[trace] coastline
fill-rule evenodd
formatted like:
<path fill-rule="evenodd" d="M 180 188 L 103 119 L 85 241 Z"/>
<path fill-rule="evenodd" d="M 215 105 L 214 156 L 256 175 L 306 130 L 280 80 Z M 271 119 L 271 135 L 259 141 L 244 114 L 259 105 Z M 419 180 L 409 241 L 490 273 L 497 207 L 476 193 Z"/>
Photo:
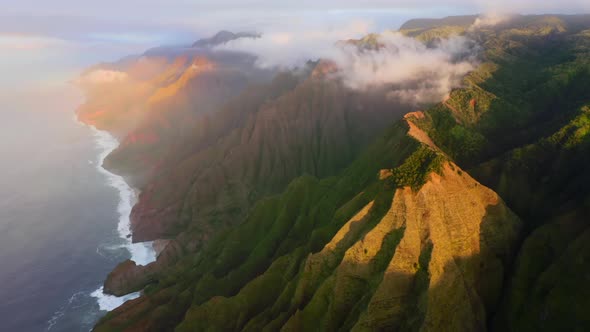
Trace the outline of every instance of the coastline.
<path fill-rule="evenodd" d="M 97 170 L 105 176 L 108 184 L 110 186 L 117 190 L 119 197 L 117 209 L 119 216 L 119 221 L 117 225 L 117 231 L 121 244 L 106 248 L 110 250 L 116 250 L 125 249 L 128 253 L 131 259 L 139 265 L 146 265 L 156 260 L 156 252 L 153 247 L 153 242 L 132 243 L 131 237 L 131 233 L 130 215 L 132 207 L 136 204 L 139 191 L 129 185 L 122 176 L 112 173 L 103 167 L 103 163 L 106 157 L 114 150 L 118 147 L 119 143 L 117 139 L 109 133 L 105 131 L 99 130 L 91 125 L 83 124 L 92 130 L 95 140 L 96 146 L 101 150 L 98 159 L 96 166 Z M 97 302 L 101 311 L 110 311 L 120 306 L 127 301 L 139 297 L 140 292 L 132 293 L 119 297 L 113 295 L 105 294 L 102 285 L 90 294 Z"/>

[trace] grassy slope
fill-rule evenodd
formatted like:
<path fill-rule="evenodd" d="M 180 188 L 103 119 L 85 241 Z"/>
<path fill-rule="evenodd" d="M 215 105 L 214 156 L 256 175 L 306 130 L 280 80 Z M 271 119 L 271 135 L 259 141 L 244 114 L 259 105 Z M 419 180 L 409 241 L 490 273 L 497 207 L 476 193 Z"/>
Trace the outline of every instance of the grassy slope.
<path fill-rule="evenodd" d="M 527 238 L 518 259 L 494 326 L 501 330 L 511 327 L 515 330 L 569 328 L 584 328 L 588 297 L 580 288 L 588 274 L 584 259 L 589 255 L 587 226 L 582 219 L 587 205 L 585 182 L 587 151 L 587 108 L 588 94 L 587 33 L 564 33 L 562 20 L 544 20 L 509 30 L 483 32 L 479 37 L 486 50 L 486 62 L 466 79 L 467 87 L 453 91 L 449 100 L 428 110 L 423 120 L 416 121 L 445 153 L 460 164 L 471 168 L 476 178 L 500 192 L 510 206 L 523 216 L 529 231 L 543 224 Z M 259 201 L 244 223 L 214 239 L 201 254 L 187 257 L 146 290 L 147 295 L 107 315 L 99 324 L 97 330 L 121 330 L 125 328 L 171 330 L 181 323 L 177 330 L 212 329 L 275 330 L 282 326 L 293 327 L 312 326 L 332 330 L 353 327 L 366 310 L 369 300 L 362 294 L 373 294 L 382 276 L 382 266 L 377 262 L 391 259 L 401 235 L 393 231 L 386 239 L 365 287 L 358 300 L 344 306 L 346 314 L 334 310 L 331 297 L 338 276 L 330 272 L 355 240 L 347 238 L 322 262 L 330 267 L 312 278 L 305 291 L 296 282 L 305 274 L 304 262 L 310 253 L 318 253 L 350 218 L 366 206 L 368 218 L 351 231 L 356 240 L 371 229 L 389 207 L 395 184 L 409 184 L 419 188 L 426 168 L 401 162 L 414 153 L 407 161 L 426 160 L 418 144 L 405 136 L 406 128 L 401 124 L 394 127 L 338 176 L 320 180 L 306 176 L 294 180 L 283 194 Z M 417 268 L 417 293 L 409 298 L 424 313 L 423 286 L 431 274 Z M 396 168 L 394 182 L 378 181 L 374 176 L 380 168 Z M 421 250 L 418 267 L 430 264 L 429 248 Z M 413 330 L 420 326 L 420 316 L 413 316 L 403 328 Z M 531 206 L 545 207 L 537 219 Z M 572 310 L 568 309 L 573 300 L 580 305 Z M 567 278 L 563 278 L 562 271 L 570 271 Z M 293 315 L 300 317 L 287 325 Z M 306 307 L 299 315 L 295 309 Z M 534 193 L 535 198 L 520 193 Z M 291 298 L 299 299 L 294 307 Z M 497 295 L 501 288 L 492 288 Z"/>
<path fill-rule="evenodd" d="M 149 240 L 162 237 L 174 237 L 185 231 L 202 234 L 203 242 L 222 229 L 234 226 L 236 222 L 242 220 L 254 202 L 263 197 L 281 192 L 291 180 L 305 173 L 320 177 L 332 176 L 344 168 L 385 128 L 395 119 L 399 119 L 409 108 L 387 98 L 381 91 L 355 92 L 336 82 L 311 77 L 298 81 L 292 78 L 277 77 L 272 83 L 251 88 L 227 103 L 225 107 L 200 119 L 191 131 L 174 139 L 176 144 L 160 145 L 165 151 L 166 161 L 159 167 L 157 175 L 145 186 L 132 216 L 135 240 Z M 109 159 L 122 166 L 128 161 L 135 166 L 144 156 L 155 152 L 153 145 L 143 150 L 119 149 Z"/>
<path fill-rule="evenodd" d="M 424 126 L 435 142 L 462 165 L 471 168 L 470 173 L 484 184 L 497 191 L 524 220 L 528 236 L 524 242 L 504 297 L 503 306 L 493 325 L 497 330 L 531 331 L 588 329 L 590 325 L 587 315 L 590 301 L 582 285 L 587 284 L 588 266 L 583 263 L 590 253 L 587 244 L 589 224 L 584 220 L 590 206 L 589 169 L 589 122 L 588 112 L 590 77 L 590 41 L 587 30 L 580 31 L 580 21 L 569 24 L 567 20 L 541 17 L 539 21 L 527 21 L 528 25 L 495 33 L 495 38 L 486 37 L 487 63 L 466 79 L 470 85 L 465 89 L 454 91 L 446 105 L 439 105 L 428 112 Z"/>
<path fill-rule="evenodd" d="M 215 296 L 228 296 L 236 294 L 243 285 L 272 265 L 280 264 L 281 274 L 290 265 L 292 274 L 296 273 L 300 262 L 311 252 L 322 248 L 348 219 L 377 196 L 392 192 L 375 178 L 379 169 L 392 167 L 401 163 L 410 153 L 418 148 L 419 144 L 406 136 L 407 128 L 400 124 L 392 128 L 339 176 L 319 180 L 308 175 L 294 180 L 283 194 L 259 201 L 252 210 L 247 220 L 236 228 L 218 236 L 199 254 L 187 257 L 160 278 L 159 284 L 147 288 L 151 325 L 163 329 L 172 329 L 179 321 L 172 316 L 180 311 L 184 312 L 189 304 L 183 302 L 184 306 L 178 306 L 184 296 L 192 297 L 192 304 L 199 304 Z M 125 307 L 106 316 L 97 330 L 110 330 L 135 324 L 143 324 L 147 316 L 142 310 L 131 316 Z M 255 294 L 275 294 L 286 285 L 280 284 L 272 292 L 260 291 Z M 273 287 L 269 283 L 264 287 Z"/>

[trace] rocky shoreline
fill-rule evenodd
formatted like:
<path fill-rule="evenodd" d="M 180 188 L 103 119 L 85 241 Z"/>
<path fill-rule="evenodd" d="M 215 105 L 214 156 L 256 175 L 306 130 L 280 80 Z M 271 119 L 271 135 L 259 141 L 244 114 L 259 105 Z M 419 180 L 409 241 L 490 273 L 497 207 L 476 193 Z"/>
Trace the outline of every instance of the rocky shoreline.
<path fill-rule="evenodd" d="M 90 124 L 81 120 L 80 121 L 92 129 L 96 138 L 96 143 L 103 151 L 99 154 L 97 169 L 107 177 L 108 184 L 117 190 L 119 195 L 119 202 L 117 208 L 119 215 L 119 221 L 117 226 L 117 230 L 122 243 L 120 247 L 124 248 L 129 252 L 130 258 L 117 266 L 109 275 L 105 281 L 104 286 L 92 293 L 92 297 L 96 297 L 102 310 L 111 310 L 121 305 L 126 301 L 139 296 L 139 293 L 134 295 L 130 294 L 138 291 L 142 288 L 134 289 L 137 287 L 124 287 L 123 285 L 136 284 L 140 280 L 138 272 L 131 275 L 138 281 L 127 282 L 121 281 L 131 278 L 127 272 L 125 278 L 121 278 L 117 272 L 131 263 L 138 268 L 144 268 L 155 262 L 158 253 L 162 251 L 160 243 L 158 251 L 155 250 L 153 242 L 132 243 L 132 232 L 130 222 L 130 216 L 132 208 L 135 204 L 139 195 L 139 190 L 130 186 L 127 182 L 125 178 L 115 173 L 104 165 L 104 160 L 119 144 L 117 139 L 110 133 L 104 130 L 100 130 Z M 123 298 L 116 299 L 109 297 L 112 295 Z"/>

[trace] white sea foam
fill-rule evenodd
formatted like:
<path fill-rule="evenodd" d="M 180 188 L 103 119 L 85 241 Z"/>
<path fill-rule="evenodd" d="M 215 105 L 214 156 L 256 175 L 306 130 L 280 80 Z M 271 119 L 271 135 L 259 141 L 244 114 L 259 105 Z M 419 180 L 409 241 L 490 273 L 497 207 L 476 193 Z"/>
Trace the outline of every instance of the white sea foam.
<path fill-rule="evenodd" d="M 119 244 L 111 246 L 106 246 L 107 249 L 116 250 L 123 248 L 128 251 L 133 261 L 140 265 L 146 265 L 156 260 L 156 253 L 152 246 L 152 242 L 132 243 L 131 234 L 130 214 L 133 206 L 137 200 L 137 195 L 133 188 L 128 185 L 121 176 L 111 173 L 102 167 L 105 157 L 110 153 L 119 145 L 118 140 L 107 132 L 98 130 L 92 126 L 89 127 L 93 130 L 96 143 L 100 150 L 100 154 L 96 163 L 98 171 L 106 176 L 109 185 L 116 189 L 119 194 L 119 201 L 117 209 L 119 216 L 119 222 L 117 228 L 118 235 L 120 239 Z M 120 297 L 104 294 L 102 286 L 89 295 L 96 298 L 101 310 L 110 311 L 123 304 L 125 301 L 139 297 L 139 292 L 130 294 Z"/>
<path fill-rule="evenodd" d="M 117 229 L 120 238 L 124 240 L 123 246 L 129 251 L 132 260 L 141 265 L 145 265 L 156 260 L 155 252 L 152 247 L 152 242 L 132 243 L 131 238 L 130 213 L 137 200 L 137 196 L 135 190 L 128 185 L 121 176 L 112 173 L 103 168 L 102 165 L 106 156 L 118 146 L 119 142 L 111 135 L 107 132 L 98 130 L 93 127 L 90 127 L 93 129 L 97 144 L 102 150 L 97 163 L 97 169 L 102 173 L 106 175 L 109 185 L 117 189 L 120 198 L 117 210 L 119 214 L 119 221 Z"/>
<path fill-rule="evenodd" d="M 145 265 L 156 260 L 156 254 L 151 242 L 137 243 L 132 243 L 131 238 L 130 212 L 137 199 L 137 194 L 124 180 L 121 176 L 111 173 L 102 167 L 105 157 L 119 145 L 118 141 L 110 134 L 78 121 L 74 114 L 74 121 L 80 125 L 89 127 L 93 132 L 96 144 L 100 152 L 97 161 L 88 160 L 88 164 L 95 164 L 99 172 L 105 175 L 108 184 L 117 190 L 120 199 L 117 208 L 119 219 L 116 231 L 113 231 L 113 238 L 107 239 L 97 247 L 96 252 L 104 258 L 114 262 L 119 261 L 125 257 L 129 257 L 138 264 Z M 134 299 L 140 296 L 140 292 L 131 293 L 121 297 L 105 294 L 102 286 L 92 292 L 80 291 L 73 294 L 70 298 L 47 322 L 47 331 L 51 331 L 58 322 L 68 311 L 76 309 L 86 305 L 88 297 L 95 298 L 101 311 L 111 311 L 122 305 L 126 301 Z M 93 326 L 93 320 L 88 324 Z"/>
<path fill-rule="evenodd" d="M 112 295 L 104 294 L 103 287 L 101 287 L 90 294 L 90 295 L 96 298 L 98 303 L 101 310 L 110 311 L 115 309 L 120 306 L 125 302 L 139 297 L 140 296 L 140 292 L 131 293 L 124 296 L 119 297 Z"/>

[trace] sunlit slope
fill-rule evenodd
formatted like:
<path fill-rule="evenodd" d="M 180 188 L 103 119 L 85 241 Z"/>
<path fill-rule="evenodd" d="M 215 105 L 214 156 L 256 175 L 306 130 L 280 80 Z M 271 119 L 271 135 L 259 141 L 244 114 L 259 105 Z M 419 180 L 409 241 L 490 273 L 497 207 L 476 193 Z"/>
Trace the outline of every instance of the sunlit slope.
<path fill-rule="evenodd" d="M 291 331 L 327 330 L 379 330 L 383 329 L 438 330 L 443 326 L 449 330 L 480 330 L 486 327 L 486 313 L 498 303 L 506 261 L 502 261 L 512 254 L 519 224 L 518 219 L 492 191 L 480 185 L 454 165 L 446 162 L 436 172 L 428 173 L 424 185 L 416 191 L 409 186 L 395 189 L 385 187 L 344 225 L 322 250 L 307 257 L 294 275 L 285 275 L 284 270 L 292 260 L 288 256 L 277 259 L 267 271 L 242 288 L 238 294 L 229 298 L 214 298 L 189 310 L 178 331 L 218 329 L 259 331 L 265 329 Z M 449 313 L 448 307 L 458 308 Z M 269 294 L 267 298 L 259 294 Z"/>
<path fill-rule="evenodd" d="M 590 253 L 586 244 L 589 225 L 585 217 L 588 213 L 590 196 L 588 171 L 589 167 L 588 120 L 590 73 L 589 16 L 539 16 L 520 18 L 517 24 L 504 29 L 492 28 L 482 31 L 478 37 L 485 46 L 487 60 L 478 70 L 467 77 L 468 87 L 453 92 L 446 102 L 427 112 L 423 127 L 438 145 L 461 164 L 465 165 L 476 178 L 497 191 L 524 221 L 526 235 L 500 309 L 491 326 L 498 330 L 526 331 L 587 329 L 590 325 L 586 313 L 590 304 L 585 290 L 587 265 L 583 263 Z"/>
<path fill-rule="evenodd" d="M 122 307 L 105 318 L 97 330 L 131 326 L 158 329 L 170 328 L 181 322 L 177 330 L 232 330 L 291 329 L 384 328 L 410 324 L 414 327 L 445 322 L 465 326 L 478 327 L 485 326 L 487 312 L 496 305 L 505 267 L 511 256 L 519 225 L 518 219 L 492 191 L 480 185 L 438 151 L 408 136 L 409 126 L 405 121 L 393 127 L 339 176 L 320 180 L 305 176 L 292 182 L 284 193 L 258 202 L 244 223 L 212 241 L 200 255 L 184 258 L 172 269 L 158 277 L 159 283 L 148 288 L 147 297 Z M 473 305 L 450 316 L 444 311 L 452 300 L 469 302 Z M 188 310 L 185 317 L 178 316 L 178 310 Z M 394 288 L 399 296 L 389 296 Z M 464 296 L 449 297 L 456 293 Z"/>
<path fill-rule="evenodd" d="M 478 41 L 482 48 L 479 67 L 465 78 L 463 87 L 452 91 L 446 100 L 384 127 L 373 143 L 362 144 L 337 167 L 329 161 L 349 150 L 352 128 L 372 119 L 368 116 L 352 122 L 339 122 L 352 103 L 330 82 L 295 78 L 291 86 L 273 96 L 273 101 L 255 97 L 246 112 L 250 130 L 243 132 L 240 117 L 212 118 L 217 125 L 211 134 L 198 134 L 183 142 L 196 144 L 179 152 L 178 167 L 158 180 L 145 200 L 175 211 L 166 219 L 171 223 L 186 220 L 162 234 L 179 234 L 169 247 L 179 252 L 169 265 L 151 274 L 144 295 L 109 314 L 97 324 L 96 331 L 127 330 L 157 331 L 230 330 L 447 330 L 451 331 L 512 330 L 584 330 L 588 323 L 585 313 L 590 297 L 586 296 L 588 240 L 587 138 L 590 71 L 588 65 L 590 20 L 582 16 L 535 16 L 519 18 L 501 25 L 459 32 Z M 185 200 L 200 189 L 194 189 L 195 166 L 210 160 L 194 158 L 230 129 L 236 135 L 226 143 L 220 160 L 233 160 L 222 174 L 211 165 L 206 178 L 220 180 L 204 189 L 209 194 L 225 183 L 236 184 L 209 197 L 214 204 L 224 203 L 217 211 L 230 211 L 237 196 L 259 187 L 257 194 L 232 218 L 231 227 L 220 227 L 199 215 L 202 200 Z M 321 146 L 339 147 L 329 159 L 313 153 L 317 138 L 324 138 L 326 129 L 335 140 Z M 433 42 L 448 27 L 441 23 L 419 28 L 426 41 Z M 285 147 L 299 146 L 293 142 L 305 142 L 311 149 L 284 154 Z M 321 127 L 320 136 L 303 120 L 310 117 Z M 161 210 L 144 208 L 143 212 L 162 217 Z M 341 130 L 323 124 L 350 123 Z M 247 148 L 253 136 L 259 150 Z M 336 116 L 325 122 L 314 114 Z M 376 110 L 379 104 L 369 104 L 363 109 Z M 238 190 L 248 180 L 249 190 Z M 313 175 L 297 176 L 302 171 Z"/>

